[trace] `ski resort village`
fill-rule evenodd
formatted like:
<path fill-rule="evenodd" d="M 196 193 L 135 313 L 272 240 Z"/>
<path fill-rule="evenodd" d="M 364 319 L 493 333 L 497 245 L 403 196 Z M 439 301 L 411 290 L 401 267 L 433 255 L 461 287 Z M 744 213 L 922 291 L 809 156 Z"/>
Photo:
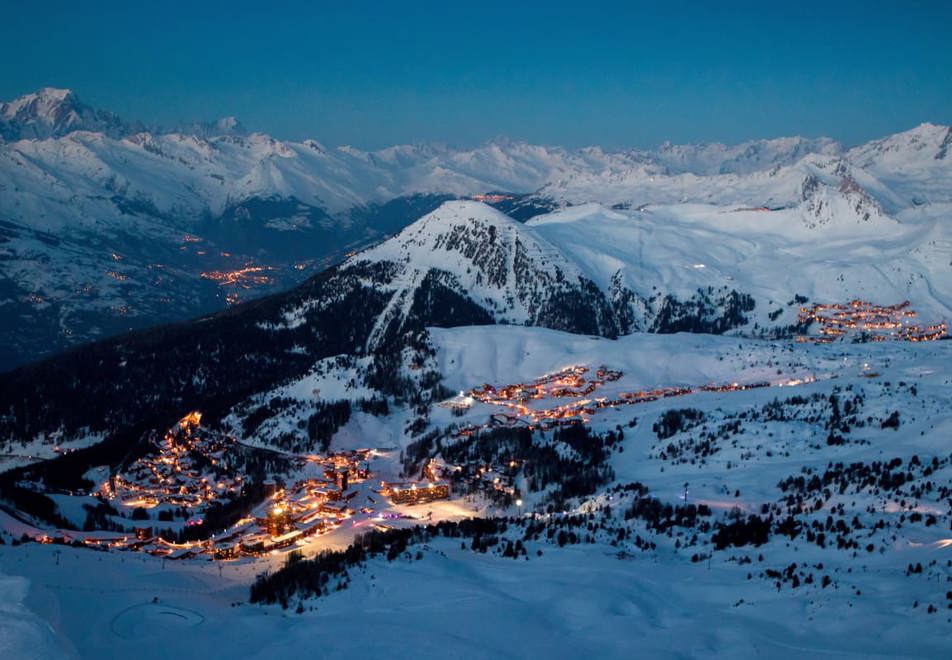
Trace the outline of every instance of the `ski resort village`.
<path fill-rule="evenodd" d="M 872 654 L 879 646 L 842 635 L 872 616 L 888 631 L 898 618 L 921 631 L 916 653 L 933 654 L 952 638 L 950 487 L 952 455 L 942 440 L 952 431 L 949 342 L 804 343 L 695 335 L 632 335 L 613 340 L 543 329 L 500 326 L 429 330 L 423 369 L 404 368 L 409 375 L 432 369 L 442 374 L 444 386 L 422 419 L 414 406 L 356 404 L 368 395 L 349 363 L 333 360 L 285 387 L 265 404 L 286 433 L 305 427 L 323 392 L 353 392 L 353 411 L 340 417 L 328 451 L 295 452 L 274 442 L 275 427 L 244 434 L 237 412 L 213 428 L 194 410 L 113 465 L 93 465 L 83 474 L 84 489 L 66 490 L 36 464 L 15 470 L 17 510 L 3 508 L 0 557 L 18 572 L 47 566 L 41 593 L 60 601 L 96 592 L 105 604 L 83 616 L 82 652 L 129 646 L 185 652 L 197 632 L 219 648 L 271 653 L 261 634 L 308 644 L 295 620 L 331 625 L 348 611 L 358 612 L 376 592 L 403 591 L 439 621 L 451 602 L 459 615 L 490 617 L 492 609 L 512 607 L 501 592 L 512 579 L 545 591 L 551 571 L 583 576 L 607 609 L 566 615 L 554 637 L 570 649 L 597 636 L 619 602 L 639 613 L 651 611 L 660 588 L 673 589 L 682 613 L 663 624 L 672 632 L 691 625 L 693 607 L 714 611 L 754 632 L 764 618 L 802 607 L 817 622 L 834 611 L 841 624 L 814 628 L 809 643 Z M 793 626 L 762 642 L 761 651 L 782 653 L 809 642 Z M 368 611 L 362 617 L 374 628 L 409 625 L 408 615 Z M 649 574 L 620 580 L 617 571 L 650 566 Z M 359 648 L 378 653 L 386 647 L 368 638 Z M 522 625 L 539 632 L 549 624 L 532 617 Z M 422 587 L 427 578 L 437 577 L 445 588 Z M 342 648 L 336 638 L 321 640 L 321 648 Z M 496 618 L 497 630 L 512 625 Z"/>

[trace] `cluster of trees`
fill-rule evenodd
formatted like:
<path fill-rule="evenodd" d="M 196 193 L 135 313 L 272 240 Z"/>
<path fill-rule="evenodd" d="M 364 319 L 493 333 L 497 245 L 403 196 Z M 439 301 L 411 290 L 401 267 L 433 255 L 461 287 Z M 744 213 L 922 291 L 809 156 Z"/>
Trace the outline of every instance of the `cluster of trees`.
<path fill-rule="evenodd" d="M 367 399 L 328 401 L 308 401 L 284 397 L 273 397 L 246 413 L 242 419 L 242 429 L 245 436 L 251 436 L 269 419 L 281 415 L 298 420 L 293 424 L 278 432 L 272 427 L 262 436 L 267 443 L 293 453 L 311 452 L 316 450 L 327 451 L 336 432 L 350 420 L 354 407 L 365 413 L 375 415 L 387 415 L 390 409 L 387 399 L 378 395 Z"/>
<path fill-rule="evenodd" d="M 326 452 L 330 445 L 331 440 L 336 431 L 350 420 L 351 406 L 349 401 L 339 401 L 332 403 L 321 403 L 317 405 L 316 411 L 309 416 L 307 422 L 307 434 L 312 446 L 318 446 L 322 452 Z"/>
<path fill-rule="evenodd" d="M 420 326 L 404 332 L 387 334 L 373 352 L 371 362 L 364 375 L 364 385 L 386 397 L 391 397 L 396 405 L 406 405 L 416 408 L 418 413 L 425 416 L 427 408 L 431 403 L 448 397 L 453 394 L 442 385 L 442 375 L 434 369 L 435 350 L 431 343 L 429 334 L 423 326 L 424 318 L 415 318 L 411 312 L 406 323 Z M 426 287 L 417 291 L 418 296 L 425 295 Z"/>
<path fill-rule="evenodd" d="M 750 515 L 746 517 L 739 517 L 735 520 L 725 524 L 720 522 L 716 523 L 716 530 L 711 539 L 716 550 L 722 550 L 729 546 L 735 546 L 739 547 L 749 545 L 760 546 L 769 540 L 772 522 L 770 518 L 763 518 L 757 515 Z"/>
<path fill-rule="evenodd" d="M 746 314 L 755 308 L 755 302 L 752 296 L 722 287 L 715 291 L 712 286 L 705 289 L 699 288 L 693 297 L 683 302 L 671 295 L 664 295 L 649 331 L 660 333 L 692 332 L 697 333 L 721 334 L 730 329 L 746 325 L 749 320 Z"/>
<path fill-rule="evenodd" d="M 846 439 L 840 434 L 850 434 L 852 425 L 861 427 L 866 424 L 859 419 L 857 414 L 863 405 L 864 399 L 862 395 L 856 393 L 851 397 L 844 397 L 842 412 L 840 405 L 839 388 L 835 388 L 828 398 L 829 410 L 829 416 L 826 422 L 826 427 L 829 431 L 827 438 L 827 445 L 842 445 L 847 443 Z"/>
<path fill-rule="evenodd" d="M 851 385 L 844 388 L 835 387 L 830 394 L 816 393 L 809 396 L 794 395 L 783 400 L 775 398 L 758 409 L 752 409 L 724 417 L 729 420 L 765 423 L 799 421 L 812 425 L 822 426 L 827 432 L 826 445 L 859 444 L 868 442 L 860 438 L 847 439 L 853 428 L 863 428 L 874 421 L 872 417 L 860 417 L 865 403 L 865 396 L 862 391 L 855 391 Z M 738 424 L 734 427 L 728 426 L 720 430 L 736 433 L 743 433 L 743 427 Z M 724 437 L 724 433 L 718 433 L 719 437 Z"/>
<path fill-rule="evenodd" d="M 703 412 L 699 410 L 691 408 L 684 408 L 682 409 L 670 409 L 665 411 L 654 424 L 652 429 L 656 434 L 659 440 L 664 440 L 670 438 L 676 434 L 693 428 L 699 425 L 705 420 L 705 416 Z"/>
<path fill-rule="evenodd" d="M 693 464 L 698 463 L 705 464 L 707 458 L 720 451 L 722 441 L 744 432 L 743 427 L 739 418 L 719 424 L 715 429 L 708 430 L 706 425 L 701 427 L 700 432 L 696 435 L 689 435 L 674 442 L 670 442 L 661 450 L 657 452 L 657 457 L 663 460 L 671 460 L 674 464 L 687 463 Z"/>
<path fill-rule="evenodd" d="M 120 531 L 124 530 L 124 526 L 113 521 L 111 516 L 119 516 L 119 512 L 107 502 L 100 501 L 95 506 L 87 504 L 82 506 L 86 512 L 86 517 L 82 527 L 83 531 L 105 530 L 116 531 Z"/>
<path fill-rule="evenodd" d="M 876 531 L 902 527 L 906 523 L 921 523 L 928 527 L 938 524 L 940 520 L 933 514 L 924 515 L 916 511 L 899 514 L 898 519 L 890 517 L 863 522 L 856 514 L 849 520 L 842 502 L 828 506 L 831 498 L 849 493 L 879 496 L 883 494 L 905 506 L 929 495 L 937 502 L 949 501 L 952 491 L 948 484 L 930 478 L 938 471 L 948 467 L 951 459 L 935 457 L 928 461 L 922 461 L 916 454 L 905 461 L 898 457 L 888 461 L 875 461 L 871 463 L 830 463 L 821 474 L 805 466 L 798 475 L 787 477 L 777 485 L 786 494 L 781 503 L 786 507 L 786 517 L 774 526 L 777 532 L 794 539 L 803 532 L 807 541 L 821 547 L 834 544 L 839 549 L 873 552 L 877 546 L 868 540 L 860 541 L 854 535 L 857 530 L 870 529 L 865 538 L 872 538 Z M 872 515 L 878 513 L 877 505 L 871 503 L 866 506 L 866 513 Z M 880 540 L 879 547 L 884 549 L 886 541 Z"/>
<path fill-rule="evenodd" d="M 801 475 L 788 477 L 777 484 L 779 489 L 788 495 L 802 497 L 819 494 L 829 500 L 834 492 L 842 495 L 848 492 L 858 493 L 866 491 L 876 495 L 887 493 L 895 497 L 921 498 L 923 493 L 935 492 L 938 499 L 947 499 L 952 490 L 930 480 L 921 481 L 950 464 L 949 458 L 933 457 L 929 463 L 923 463 L 917 455 L 913 455 L 904 463 L 900 456 L 887 461 L 875 461 L 870 463 L 856 462 L 846 465 L 842 462 L 830 463 L 822 474 L 816 474 L 812 468 L 803 468 Z"/>
<path fill-rule="evenodd" d="M 16 484 L 5 483 L 0 491 L 3 500 L 18 510 L 26 513 L 55 527 L 67 529 L 72 528 L 72 523 L 61 515 L 54 501 L 46 495 Z"/>
<path fill-rule="evenodd" d="M 576 287 L 559 288 L 552 292 L 539 307 L 532 324 L 580 334 L 599 335 L 614 338 L 618 336 L 622 330 L 613 310 L 604 294 L 594 283 L 586 279 L 581 279 Z"/>
<path fill-rule="evenodd" d="M 290 409 L 300 406 L 300 402 L 292 397 L 272 397 L 266 402 L 256 407 L 242 417 L 241 423 L 243 432 L 245 436 L 251 436 L 256 432 L 264 421 Z"/>
<path fill-rule="evenodd" d="M 607 460 L 612 446 L 618 442 L 618 431 L 602 437 L 583 424 L 576 424 L 554 430 L 549 437 L 543 432 L 520 427 L 488 429 L 443 447 L 436 438 L 429 447 L 439 451 L 448 463 L 461 466 L 462 470 L 453 474 L 454 488 L 466 492 L 485 488 L 476 471 L 482 466 L 491 465 L 502 471 L 513 480 L 520 474 L 524 477 L 530 492 L 537 492 L 552 488 L 549 497 L 557 507 L 569 499 L 593 494 L 598 487 L 612 480 L 615 475 Z M 569 450 L 560 452 L 560 446 Z M 495 493 L 486 491 L 491 496 Z"/>
<path fill-rule="evenodd" d="M 357 402 L 357 407 L 361 412 L 375 416 L 384 416 L 388 415 L 390 410 L 388 402 L 386 398 L 374 396 L 368 399 L 362 399 Z"/>
<path fill-rule="evenodd" d="M 243 479 L 247 482 L 261 482 L 276 474 L 287 474 L 295 464 L 293 459 L 276 452 L 234 444 L 226 455 L 230 469 L 243 475 Z"/>
<path fill-rule="evenodd" d="M 427 432 L 407 445 L 401 456 L 401 462 L 404 475 L 411 476 L 420 473 L 424 462 L 442 452 L 444 448 L 442 440 L 443 434 L 437 429 Z M 407 430 L 411 432 L 415 429 L 412 424 Z"/>
<path fill-rule="evenodd" d="M 808 585 L 814 584 L 815 580 L 813 572 L 808 569 L 812 568 L 804 564 L 799 565 L 794 562 L 781 569 L 775 569 L 767 568 L 761 573 L 761 577 L 774 580 L 774 585 L 779 591 L 783 585 L 788 584 L 794 589 L 800 588 L 801 584 Z M 829 575 L 821 575 L 820 586 L 824 589 L 834 583 Z M 819 563 L 812 566 L 813 569 L 823 570 L 823 564 Z"/>
<path fill-rule="evenodd" d="M 469 297 L 459 292 L 463 288 L 452 274 L 432 268 L 425 276 L 417 290 L 401 331 L 406 332 L 411 330 L 417 332 L 428 326 L 435 327 L 453 327 L 473 325 L 490 325 L 495 323 L 493 316 Z"/>
<path fill-rule="evenodd" d="M 656 498 L 644 495 L 638 495 L 624 513 L 624 520 L 638 519 L 645 522 L 648 529 L 660 533 L 669 533 L 672 528 L 677 527 L 695 529 L 705 534 L 711 527 L 709 522 L 702 519 L 710 517 L 712 513 L 710 508 L 703 504 L 699 505 L 687 504 L 674 506 L 668 503 L 663 503 Z"/>
<path fill-rule="evenodd" d="M 891 413 L 888 417 L 881 422 L 881 428 L 883 429 L 890 428 L 894 429 L 898 429 L 900 425 L 900 418 L 898 410 Z"/>
<path fill-rule="evenodd" d="M 285 397 L 272 397 L 266 402 L 256 407 L 245 415 L 242 420 L 242 430 L 246 437 L 253 436 L 265 421 L 280 415 L 291 413 L 292 417 L 298 417 L 296 425 L 278 434 L 268 433 L 266 441 L 288 451 L 298 453 L 312 451 L 316 448 L 326 451 L 335 432 L 351 418 L 351 403 L 347 400 L 332 402 L 314 402 Z"/>

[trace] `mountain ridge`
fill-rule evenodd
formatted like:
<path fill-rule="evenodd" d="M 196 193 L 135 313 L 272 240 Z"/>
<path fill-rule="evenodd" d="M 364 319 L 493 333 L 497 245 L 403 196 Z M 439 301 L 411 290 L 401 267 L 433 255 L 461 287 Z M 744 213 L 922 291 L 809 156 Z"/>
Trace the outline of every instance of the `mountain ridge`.
<path fill-rule="evenodd" d="M 86 106 L 70 91 L 49 89 L 2 105 L 5 131 L 31 136 L 0 144 L 0 248 L 3 257 L 0 303 L 8 322 L 0 324 L 1 366 L 127 329 L 200 315 L 231 303 L 290 287 L 355 250 L 383 240 L 450 199 L 481 198 L 519 219 L 591 202 L 622 210 L 693 203 L 731 209 L 801 209 L 795 221 L 774 224 L 766 216 L 710 215 L 713 224 L 743 220 L 758 229 L 766 223 L 784 232 L 813 225 L 838 241 L 858 232 L 873 238 L 893 230 L 897 223 L 930 224 L 952 207 L 952 159 L 938 157 L 952 142 L 948 128 L 929 124 L 848 150 L 829 139 L 781 138 L 733 145 L 663 145 L 656 150 L 564 149 L 499 138 L 478 148 L 458 149 L 444 145 L 399 145 L 374 151 L 326 146 L 316 140 L 289 142 L 246 130 L 235 119 L 184 124 L 171 130 L 149 129 Z M 941 261 L 942 236 L 936 245 L 921 248 Z"/>

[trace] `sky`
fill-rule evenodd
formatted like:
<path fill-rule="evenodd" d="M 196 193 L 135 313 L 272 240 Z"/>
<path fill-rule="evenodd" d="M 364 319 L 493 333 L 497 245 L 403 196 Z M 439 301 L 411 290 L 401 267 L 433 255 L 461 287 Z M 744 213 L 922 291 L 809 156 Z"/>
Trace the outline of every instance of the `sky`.
<path fill-rule="evenodd" d="M 149 124 L 163 125 L 235 115 L 248 128 L 288 139 L 314 138 L 326 144 L 376 148 L 398 143 L 440 142 L 467 147 L 500 137 L 567 146 L 652 147 L 664 142 L 735 142 L 786 135 L 829 136 L 851 145 L 928 122 L 952 125 L 952 2 L 801 1 L 617 2 L 498 2 L 324 1 L 158 0 L 80 2 L 0 0 L 0 99 L 6 100 L 45 86 L 72 88 L 85 102 Z"/>

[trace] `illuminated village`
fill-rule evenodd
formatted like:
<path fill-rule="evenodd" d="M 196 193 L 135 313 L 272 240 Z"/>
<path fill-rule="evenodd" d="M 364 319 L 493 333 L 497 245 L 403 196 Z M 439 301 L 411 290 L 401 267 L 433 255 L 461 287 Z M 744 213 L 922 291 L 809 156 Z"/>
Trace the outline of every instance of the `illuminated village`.
<path fill-rule="evenodd" d="M 201 277 L 218 283 L 221 286 L 236 285 L 245 288 L 249 288 L 253 285 L 261 285 L 268 284 L 270 279 L 267 275 L 261 274 L 270 269 L 262 266 L 248 266 L 228 271 L 207 271 L 201 273 Z"/>
<path fill-rule="evenodd" d="M 155 443 L 155 451 L 136 460 L 103 482 L 93 494 L 102 502 L 134 512 L 132 532 L 63 532 L 38 534 L 31 539 L 41 543 L 82 543 L 88 547 L 142 552 L 169 559 L 203 558 L 222 560 L 256 557 L 305 543 L 313 537 L 336 530 L 349 520 L 352 527 L 370 526 L 385 529 L 385 521 L 403 518 L 404 514 L 377 510 L 389 501 L 397 505 L 415 505 L 450 497 L 448 484 L 441 482 L 371 482 L 370 464 L 376 452 L 369 449 L 291 457 L 303 477 L 287 484 L 273 480 L 264 481 L 264 499 L 224 530 L 209 529 L 204 515 L 212 505 L 228 503 L 242 493 L 247 479 L 228 467 L 228 453 L 239 448 L 234 438 L 200 432 L 201 413 L 191 411 Z M 186 517 L 180 529 L 190 530 L 189 539 L 171 538 L 156 528 L 182 515 Z"/>
<path fill-rule="evenodd" d="M 440 405 L 462 412 L 477 402 L 505 408 L 506 412 L 492 414 L 488 422 L 479 426 L 469 425 L 456 432 L 457 437 L 469 436 L 484 428 L 521 426 L 545 430 L 587 421 L 600 410 L 651 402 L 656 400 L 683 396 L 699 392 L 732 392 L 768 387 L 789 387 L 816 381 L 815 375 L 772 382 L 765 381 L 746 383 L 736 382 L 695 386 L 667 386 L 635 391 L 619 391 L 613 396 L 590 396 L 598 389 L 621 378 L 624 373 L 603 366 L 597 369 L 594 378 L 585 377 L 589 369 L 583 366 L 573 366 L 535 380 L 529 383 L 512 384 L 497 388 L 487 383 Z M 567 400 L 571 402 L 542 407 L 538 405 L 542 400 Z"/>
<path fill-rule="evenodd" d="M 200 278 L 214 283 L 226 289 L 224 300 L 227 305 L 232 306 L 242 301 L 242 292 L 246 292 L 257 287 L 261 287 L 273 284 L 273 278 L 266 273 L 273 269 L 269 266 L 256 265 L 250 262 L 245 262 L 242 266 L 235 268 L 225 268 L 210 270 L 205 270 L 199 273 Z M 189 234 L 184 234 L 180 250 L 193 252 L 197 256 L 204 257 L 208 252 L 201 246 L 205 240 L 200 237 Z M 225 251 L 220 251 L 216 254 L 223 259 L 232 260 L 232 253 Z M 293 267 L 297 270 L 302 270 L 304 266 L 299 267 L 296 263 Z"/>
<path fill-rule="evenodd" d="M 801 307 L 798 316 L 798 324 L 805 326 L 816 322 L 819 326 L 820 336 L 801 335 L 796 340 L 802 343 L 829 343 L 839 338 L 864 336 L 873 341 L 907 341 L 914 342 L 938 340 L 947 335 L 947 328 L 945 322 L 924 326 L 912 321 L 917 315 L 908 300 L 895 305 L 883 306 L 856 299 L 846 304 L 815 304 L 810 307 Z"/>
<path fill-rule="evenodd" d="M 125 507 L 152 509 L 160 505 L 198 510 L 218 499 L 241 490 L 241 475 L 231 475 L 224 461 L 224 456 L 234 441 L 211 439 L 197 434 L 202 416 L 197 411 L 187 414 L 173 429 L 166 432 L 158 444 L 155 453 L 137 460 L 123 472 L 111 476 L 99 489 L 99 493 L 105 500 L 115 500 Z"/>
<path fill-rule="evenodd" d="M 231 287 L 225 297 L 225 301 L 229 306 L 237 304 L 241 301 L 240 291 L 250 289 L 256 286 L 264 286 L 271 283 L 271 278 L 263 273 L 270 271 L 269 267 L 248 265 L 239 269 L 206 271 L 201 273 L 201 278 L 215 282 L 222 287 Z"/>

